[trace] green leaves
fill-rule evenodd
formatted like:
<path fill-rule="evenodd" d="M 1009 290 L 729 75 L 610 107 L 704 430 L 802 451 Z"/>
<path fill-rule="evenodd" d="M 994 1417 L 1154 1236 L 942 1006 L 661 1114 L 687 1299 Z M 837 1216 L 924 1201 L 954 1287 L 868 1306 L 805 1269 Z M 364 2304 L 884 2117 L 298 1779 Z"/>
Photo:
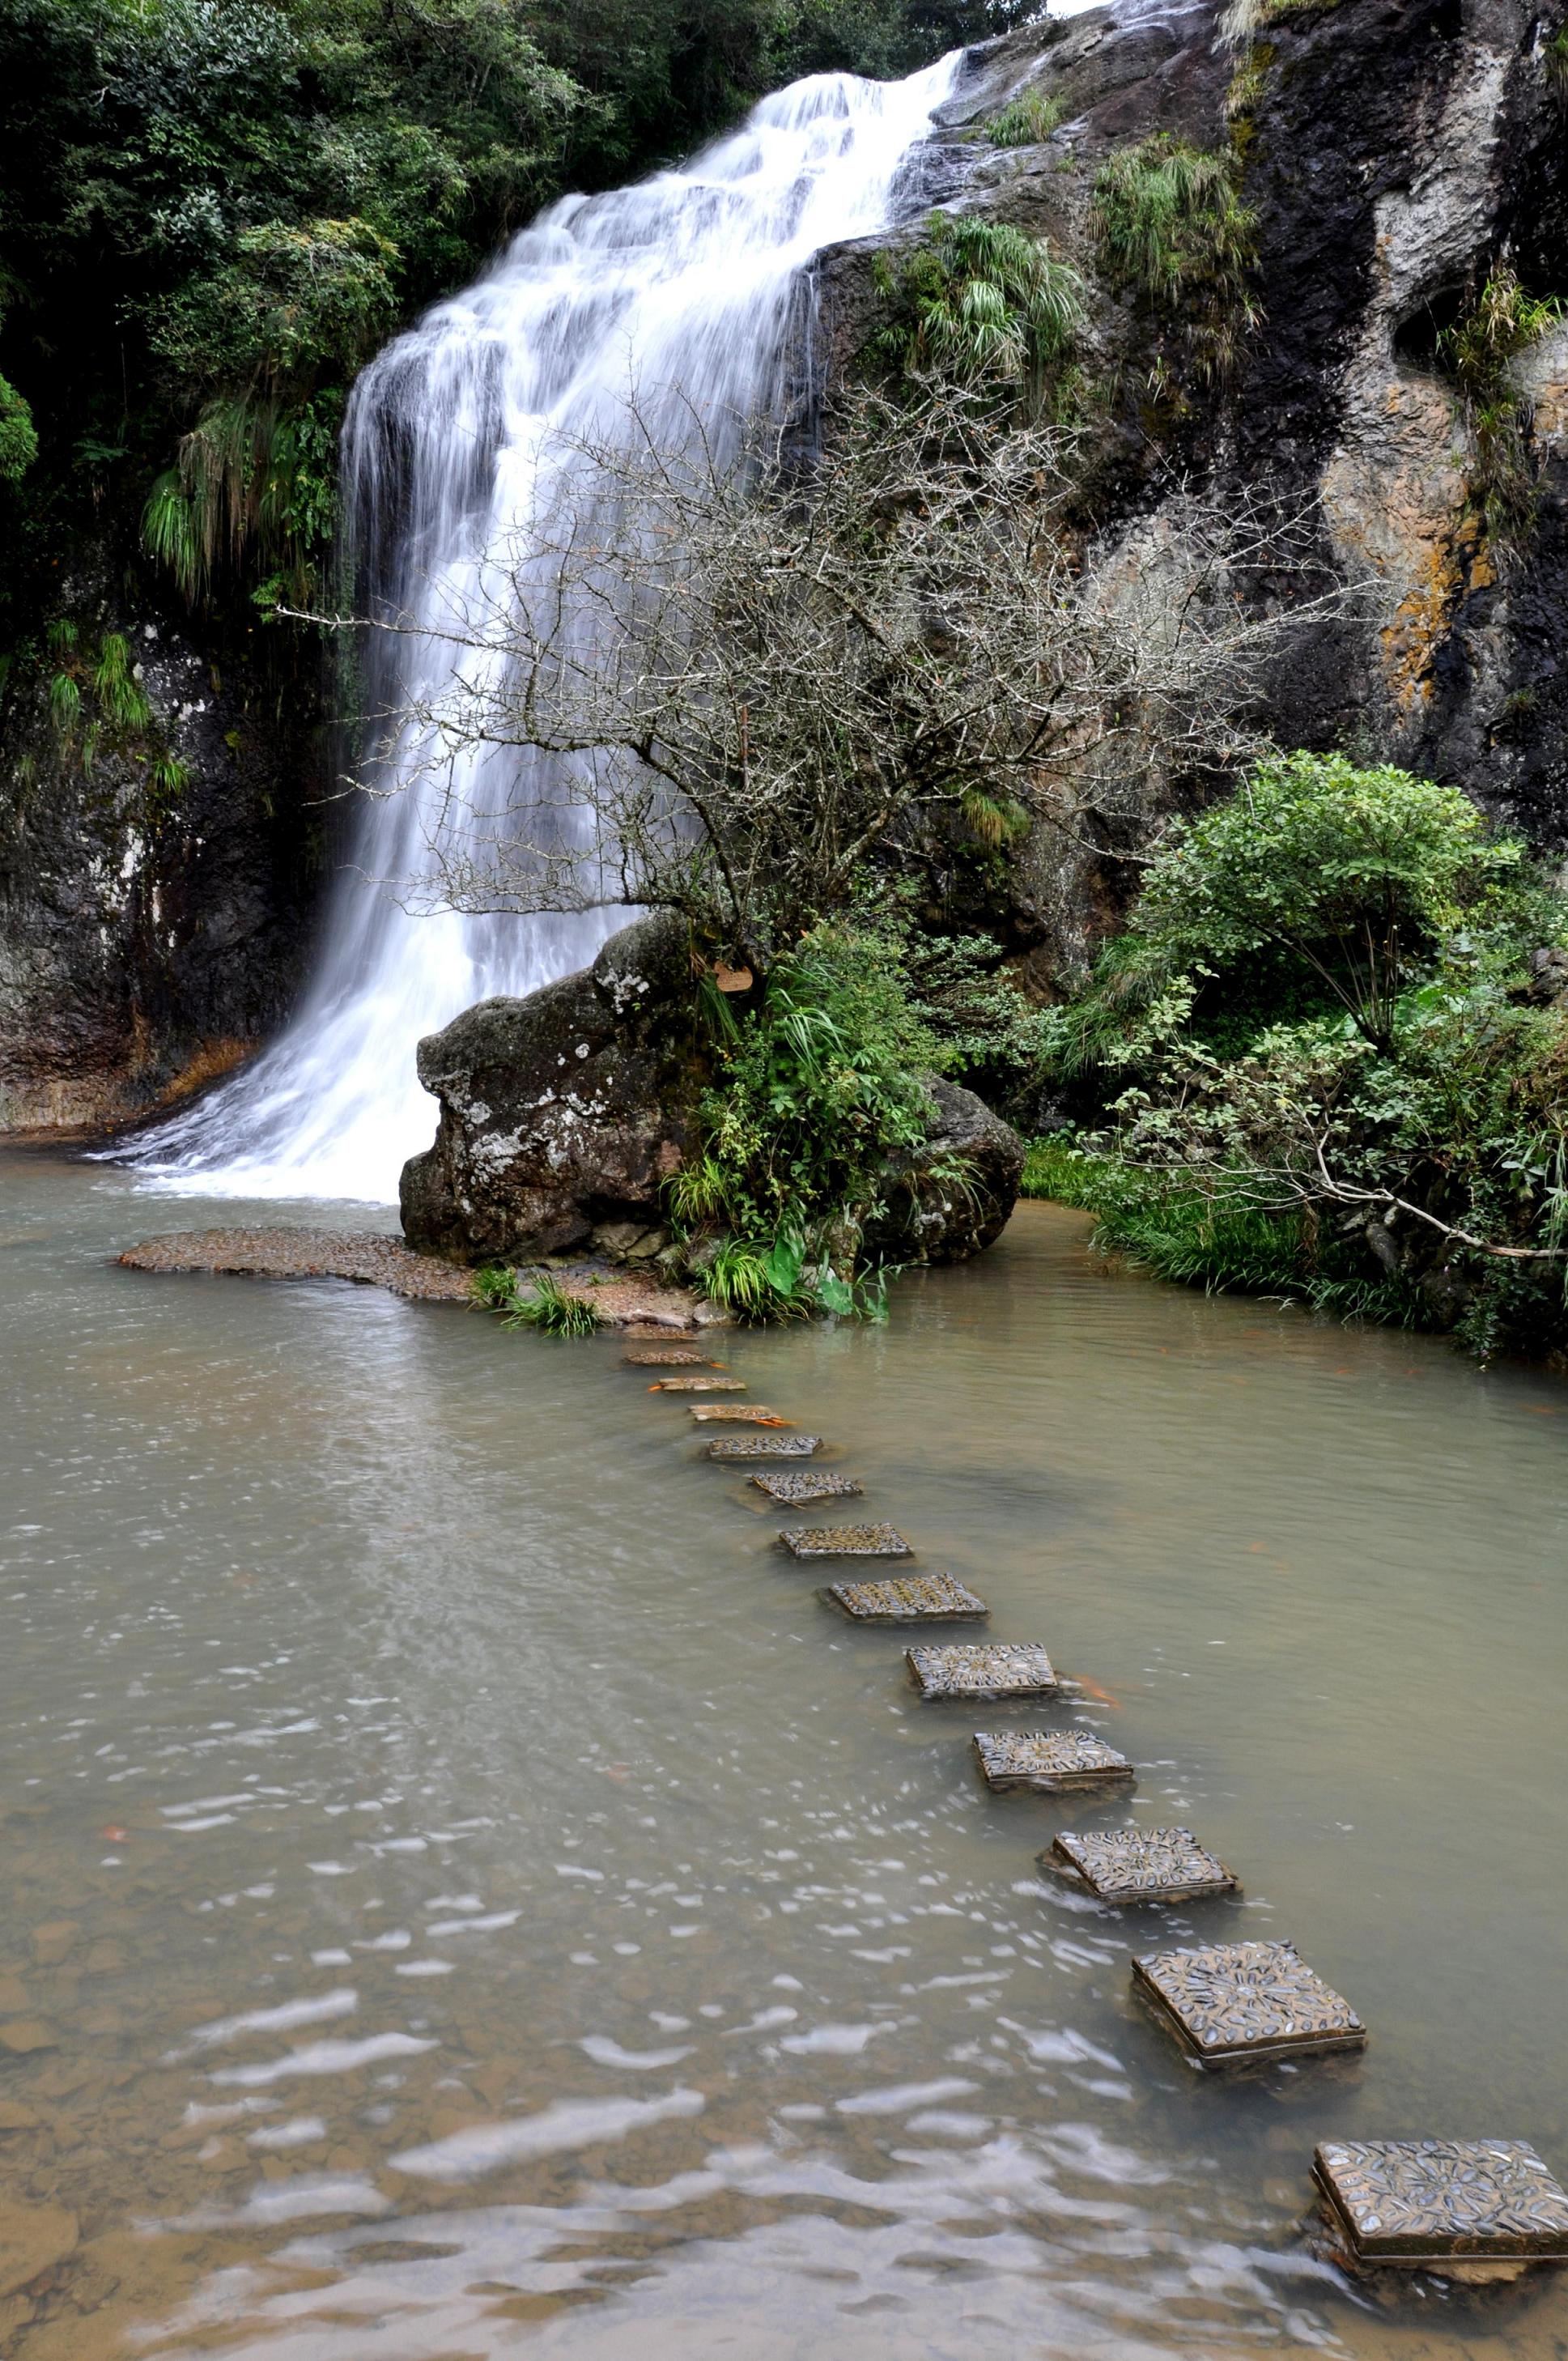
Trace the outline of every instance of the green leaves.
<path fill-rule="evenodd" d="M 867 357 L 877 369 L 910 380 L 933 377 L 989 392 L 1038 412 L 1052 373 L 1068 358 L 1087 323 L 1082 279 L 1071 266 L 1053 257 L 1043 240 L 1035 240 L 1010 225 L 937 213 L 930 217 L 928 242 L 880 279 L 890 316 L 867 346 Z"/>
<path fill-rule="evenodd" d="M 1263 316 L 1249 289 L 1256 257 L 1256 214 L 1240 199 L 1238 161 L 1230 150 L 1201 150 L 1165 132 L 1110 156 L 1095 178 L 1093 225 L 1103 267 L 1113 282 L 1135 290 L 1180 338 L 1189 366 L 1200 382 L 1211 386 L 1231 376 L 1237 363 L 1243 339 Z"/>

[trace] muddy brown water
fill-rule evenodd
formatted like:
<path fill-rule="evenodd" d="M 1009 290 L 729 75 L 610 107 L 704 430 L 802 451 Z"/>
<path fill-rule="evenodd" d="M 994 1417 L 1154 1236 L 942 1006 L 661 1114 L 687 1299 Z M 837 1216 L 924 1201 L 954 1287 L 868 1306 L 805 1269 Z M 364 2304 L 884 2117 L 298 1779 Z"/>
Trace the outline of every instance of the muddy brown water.
<path fill-rule="evenodd" d="M 1066 1711 L 922 1707 L 901 1677 L 899 1633 L 845 1627 L 771 1539 L 788 1516 L 702 1454 L 687 1406 L 620 1365 L 615 1338 L 561 1345 L 363 1288 L 124 1272 L 109 1256 L 150 1231 L 245 1218 L 243 1210 L 148 1198 L 115 1172 L 19 1154 L 0 1159 L 0 1330 L 5 1339 L 0 2159 L 0 2350 L 27 2361 L 196 2353 L 294 2360 L 976 2361 L 976 2356 L 1556 2356 L 1568 2351 L 1568 2283 L 1463 2302 L 1426 2283 L 1390 2312 L 1346 2288 L 1301 2242 L 1310 2149 L 1323 2136 L 1519 2136 L 1567 2172 L 1568 1388 L 1525 1370 L 1478 1371 L 1439 1345 L 1179 1291 L 1095 1264 L 1079 1216 L 1031 1205 L 980 1266 L 905 1280 L 888 1326 L 735 1336 L 725 1356 L 759 1395 L 827 1435 L 865 1503 L 992 1602 L 994 1637 L 1041 1640 L 1096 1692 Z M 1228 2083 L 1195 2074 L 1130 2000 L 1130 1952 L 1227 1934 L 1290 1938 L 1371 2026 L 1365 2058 Z M 1116 1915 L 1038 1877 L 1033 1858 L 1058 1828 L 1183 1820 L 1245 1881 L 1243 1902 Z M 990 1797 L 970 1765 L 970 1730 L 1057 1721 L 1097 1729 L 1143 1766 L 1130 1799 Z"/>

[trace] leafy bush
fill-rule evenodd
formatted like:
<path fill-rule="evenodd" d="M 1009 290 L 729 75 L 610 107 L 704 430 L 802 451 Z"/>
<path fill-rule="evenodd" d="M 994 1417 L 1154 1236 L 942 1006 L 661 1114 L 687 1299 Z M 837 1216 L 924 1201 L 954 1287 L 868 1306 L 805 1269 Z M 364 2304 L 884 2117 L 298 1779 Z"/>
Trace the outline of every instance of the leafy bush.
<path fill-rule="evenodd" d="M 1036 1150 L 1030 1185 L 1091 1206 L 1101 1236 L 1168 1277 L 1296 1294 L 1325 1308 L 1454 1329 L 1479 1351 L 1568 1346 L 1568 904 L 1514 840 L 1494 833 L 1458 793 L 1392 770 L 1358 771 L 1341 758 L 1298 755 L 1263 767 L 1231 800 L 1181 830 L 1157 858 L 1129 933 L 1108 948 L 1088 994 L 1047 1021 L 1046 1071 L 1059 1082 L 1093 1075 L 1104 1128 Z"/>
<path fill-rule="evenodd" d="M 1006 224 L 936 213 L 931 216 L 927 241 L 894 267 L 879 258 L 875 270 L 887 317 L 868 344 L 866 357 L 875 369 L 906 381 L 935 378 L 984 390 L 1037 414 L 1053 375 L 1069 356 L 1087 320 L 1082 280 L 1073 267 L 1053 257 L 1046 244 Z"/>
<path fill-rule="evenodd" d="M 715 1002 L 714 1079 L 697 1108 L 700 1148 L 668 1184 L 671 1222 L 688 1243 L 688 1265 L 708 1295 L 750 1318 L 776 1317 L 816 1309 L 845 1313 L 876 1312 L 883 1296 L 857 1276 L 864 1232 L 883 1208 L 888 1158 L 924 1140 L 930 1104 L 918 1073 L 941 1059 L 938 1046 L 912 1009 L 895 952 L 884 936 L 824 924 L 773 962 L 759 1006 L 739 1016 Z"/>
<path fill-rule="evenodd" d="M 1136 291 L 1168 330 L 1178 335 L 1187 367 L 1204 386 L 1215 385 L 1234 374 L 1245 336 L 1263 316 L 1249 285 L 1257 258 L 1256 214 L 1239 196 L 1237 159 L 1232 151 L 1202 151 L 1166 132 L 1110 156 L 1095 178 L 1093 225 L 1102 266 L 1113 283 Z M 1153 390 L 1167 390 L 1167 372 L 1157 363 Z"/>
<path fill-rule="evenodd" d="M 1528 446 L 1528 409 L 1511 381 L 1511 364 L 1564 315 L 1558 299 L 1531 296 L 1506 264 L 1489 274 L 1469 309 L 1438 340 L 1438 357 L 1452 372 L 1462 396 L 1475 451 L 1467 489 L 1487 538 L 1503 544 L 1523 536 L 1534 521 L 1538 494 Z"/>
<path fill-rule="evenodd" d="M 1065 110 L 1061 98 L 1054 93 L 1027 92 L 1018 94 L 985 124 L 984 136 L 994 147 L 1010 148 L 1041 144 L 1049 138 L 1063 120 Z"/>

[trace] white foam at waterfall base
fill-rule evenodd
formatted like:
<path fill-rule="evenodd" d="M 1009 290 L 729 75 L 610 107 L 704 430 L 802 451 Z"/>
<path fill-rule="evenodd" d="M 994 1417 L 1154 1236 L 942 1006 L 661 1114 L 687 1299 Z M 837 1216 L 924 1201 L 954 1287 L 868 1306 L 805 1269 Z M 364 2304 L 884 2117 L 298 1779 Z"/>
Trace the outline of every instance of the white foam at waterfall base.
<path fill-rule="evenodd" d="M 900 167 L 955 78 L 959 53 L 898 84 L 845 75 L 813 76 L 763 100 L 740 128 L 680 169 L 591 200 L 573 195 L 547 209 L 485 276 L 390 345 L 357 380 L 345 430 L 345 489 L 371 549 L 396 543 L 372 594 L 380 609 L 436 630 L 496 597 L 521 521 L 571 495 L 572 455 L 552 434 L 615 434 L 631 386 L 668 434 L 722 433 L 783 401 L 786 331 L 797 274 L 821 247 L 883 228 L 898 212 Z M 540 917 L 418 914 L 389 889 L 429 873 L 433 845 L 457 846 L 476 807 L 517 800 L 520 776 L 480 784 L 476 763 L 443 794 L 407 735 L 390 762 L 389 794 L 364 801 L 351 868 L 334 888 L 315 972 L 296 1020 L 268 1051 L 222 1088 L 124 1151 L 148 1185 L 208 1194 L 392 1202 L 402 1161 L 433 1137 L 434 1109 L 413 1071 L 416 1040 L 484 996 L 527 992 L 583 964 L 629 914 L 622 907 Z M 375 682 L 371 710 L 397 711 L 442 688 L 450 646 L 415 633 L 377 642 L 389 675 Z"/>

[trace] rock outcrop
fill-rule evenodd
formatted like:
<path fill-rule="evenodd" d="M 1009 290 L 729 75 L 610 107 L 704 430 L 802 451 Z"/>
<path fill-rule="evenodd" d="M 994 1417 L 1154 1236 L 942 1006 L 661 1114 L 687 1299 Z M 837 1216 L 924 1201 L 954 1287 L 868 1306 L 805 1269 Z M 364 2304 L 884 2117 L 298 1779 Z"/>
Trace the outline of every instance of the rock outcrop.
<path fill-rule="evenodd" d="M 461 1262 L 532 1262 L 592 1245 L 618 1259 L 636 1260 L 662 1237 L 663 1186 L 685 1154 L 699 1073 L 689 930 L 684 920 L 661 913 L 627 928 L 608 941 L 590 967 L 521 999 L 497 998 L 477 1005 L 419 1045 L 418 1075 L 441 1105 L 434 1146 L 405 1165 L 400 1191 L 404 1233 L 411 1247 Z M 1013 1211 L 1024 1162 L 1024 1143 L 971 1093 L 933 1076 L 928 1082 L 937 1113 L 927 1143 L 896 1158 L 887 1170 L 887 1213 L 865 1241 L 873 1260 L 899 1262 L 960 1260 L 992 1243 Z"/>
<path fill-rule="evenodd" d="M 1442 340 L 1497 270 L 1512 271 L 1531 296 L 1568 298 L 1568 78 L 1563 64 L 1563 8 L 1518 0 L 1113 0 L 1110 6 L 1035 22 L 970 55 L 923 163 L 930 199 L 1042 236 L 1085 274 L 1092 318 L 1081 359 L 1098 390 L 1088 527 L 1140 562 L 1182 487 L 1205 485 L 1316 512 L 1324 565 L 1378 585 L 1377 620 L 1328 629 L 1270 684 L 1266 719 L 1286 744 L 1351 745 L 1464 785 L 1486 808 L 1547 847 L 1568 842 L 1568 321 L 1542 335 L 1512 363 L 1511 387 L 1534 519 L 1508 536 L 1486 525 L 1483 456 Z M 1240 194 L 1258 216 L 1254 296 L 1261 314 L 1227 383 L 1182 382 L 1179 332 L 1161 341 L 1147 302 L 1109 283 L 1095 243 L 1094 181 L 1104 159 L 1158 131 L 1238 161 Z M 1078 974 L 1135 882 L 1132 870 L 1044 829 L 1026 845 L 1014 879 L 1014 926 L 1046 986 Z M 820 259 L 817 353 L 828 374 L 846 367 L 881 313 L 880 265 L 924 235 L 918 220 L 892 238 L 839 247 Z M 1057 127 L 1035 145 L 994 147 L 985 126 L 1024 93 L 1052 103 Z"/>
<path fill-rule="evenodd" d="M 156 607 L 128 602 L 120 575 L 103 558 L 61 585 L 61 602 L 78 634 L 70 654 L 16 663 L 6 685 L 0 774 L 0 1129 L 104 1128 L 135 1117 L 218 1074 L 256 1047 L 285 1018 L 302 979 L 318 864 L 307 805 L 321 792 L 308 720 L 291 720 L 250 676 L 245 652 L 203 648 Z M 147 724 L 126 730 L 100 712 L 93 675 L 111 640 L 127 648 L 129 676 L 148 711 Z M 81 701 L 74 722 L 64 728 L 49 708 L 51 674 Z"/>
<path fill-rule="evenodd" d="M 672 916 L 658 915 L 625 928 L 607 942 L 590 967 L 526 996 L 483 1001 L 418 1045 L 418 1077 L 441 1104 L 436 1142 L 403 1168 L 400 1198 L 405 1235 L 413 1247 L 466 1261 L 529 1261 L 580 1246 L 601 1224 L 633 1224 L 643 1231 L 661 1220 L 661 1187 L 679 1164 L 687 1135 L 680 1047 L 690 1035 L 693 977 L 688 928 Z"/>
<path fill-rule="evenodd" d="M 936 1075 L 926 1077 L 935 1110 L 926 1143 L 897 1157 L 889 1169 L 886 1215 L 867 1235 L 866 1248 L 876 1261 L 944 1263 L 965 1259 L 991 1246 L 1001 1234 L 1016 1202 L 1025 1156 L 1024 1140 L 974 1093 Z"/>

